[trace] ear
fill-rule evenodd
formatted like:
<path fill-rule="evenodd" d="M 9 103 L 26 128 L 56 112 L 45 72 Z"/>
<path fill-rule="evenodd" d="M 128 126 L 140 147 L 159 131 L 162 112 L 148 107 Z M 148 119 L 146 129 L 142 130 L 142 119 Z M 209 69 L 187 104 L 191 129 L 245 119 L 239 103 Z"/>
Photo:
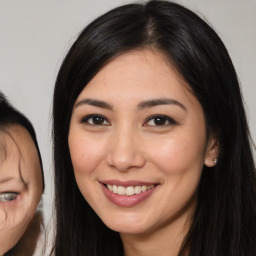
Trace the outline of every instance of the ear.
<path fill-rule="evenodd" d="M 207 167 L 212 167 L 216 165 L 218 157 L 219 151 L 219 144 L 217 138 L 214 136 L 210 136 L 208 140 L 205 156 L 205 162 L 204 162 Z"/>

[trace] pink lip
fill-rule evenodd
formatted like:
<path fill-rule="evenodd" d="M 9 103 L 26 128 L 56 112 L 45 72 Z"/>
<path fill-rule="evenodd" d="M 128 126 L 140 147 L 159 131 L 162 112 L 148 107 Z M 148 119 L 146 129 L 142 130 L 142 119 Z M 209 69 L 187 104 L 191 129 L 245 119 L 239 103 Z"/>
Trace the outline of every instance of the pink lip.
<path fill-rule="evenodd" d="M 153 188 L 144 192 L 130 196 L 123 196 L 116 194 L 112 192 L 102 183 L 100 183 L 102 187 L 104 193 L 107 198 L 113 203 L 118 206 L 127 208 L 132 207 L 142 202 L 148 198 L 155 190 L 157 186 L 156 186 Z M 114 183 L 115 185 L 119 185 L 118 183 Z M 113 185 L 111 183 L 106 183 Z M 135 186 L 133 182 L 133 186 Z"/>

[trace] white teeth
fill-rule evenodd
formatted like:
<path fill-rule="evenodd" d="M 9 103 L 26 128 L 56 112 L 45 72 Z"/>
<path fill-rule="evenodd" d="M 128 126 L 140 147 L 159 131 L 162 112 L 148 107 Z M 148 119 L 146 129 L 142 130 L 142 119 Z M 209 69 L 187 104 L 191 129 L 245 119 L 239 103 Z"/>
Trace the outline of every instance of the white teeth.
<path fill-rule="evenodd" d="M 107 185 L 107 187 L 112 193 L 113 189 L 112 185 Z"/>
<path fill-rule="evenodd" d="M 117 194 L 121 195 L 125 195 L 126 194 L 126 190 L 125 187 L 121 186 L 118 186 L 117 191 L 118 191 Z"/>
<path fill-rule="evenodd" d="M 147 186 L 142 186 L 141 189 L 142 192 L 145 192 L 147 190 Z"/>
<path fill-rule="evenodd" d="M 142 187 L 138 186 L 136 186 L 134 192 L 136 194 L 137 194 L 141 193 L 142 189 Z"/>
<path fill-rule="evenodd" d="M 117 194 L 118 192 L 117 186 L 115 185 L 113 185 L 112 189 L 113 187 L 113 193 Z"/>
<path fill-rule="evenodd" d="M 112 185 L 107 184 L 107 188 L 112 192 L 116 194 L 121 195 L 131 196 L 135 194 L 139 194 L 146 191 L 151 189 L 154 188 L 154 185 L 146 186 L 130 186 L 126 187 L 122 186 Z"/>
<path fill-rule="evenodd" d="M 151 185 L 147 187 L 147 190 L 149 190 L 153 188 L 154 186 L 155 185 Z"/>
<path fill-rule="evenodd" d="M 134 195 L 134 190 L 135 190 L 133 186 L 130 186 L 126 188 L 126 195 L 130 196 L 133 195 Z"/>

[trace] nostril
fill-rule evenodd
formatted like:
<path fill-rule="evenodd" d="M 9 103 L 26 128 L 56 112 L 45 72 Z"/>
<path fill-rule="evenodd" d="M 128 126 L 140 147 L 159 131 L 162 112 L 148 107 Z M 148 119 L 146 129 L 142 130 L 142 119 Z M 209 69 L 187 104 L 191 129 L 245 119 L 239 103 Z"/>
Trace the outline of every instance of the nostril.
<path fill-rule="evenodd" d="M 137 154 L 129 155 L 123 156 L 125 155 L 111 154 L 113 155 L 109 155 L 107 159 L 107 164 L 112 167 L 115 168 L 120 171 L 126 171 L 132 168 L 139 168 L 143 167 L 146 161 L 145 160 L 144 156 L 141 154 L 142 155 Z"/>
<path fill-rule="evenodd" d="M 109 150 L 107 154 L 107 164 L 113 168 L 114 168 L 120 171 L 126 171 L 132 168 L 138 168 L 142 167 L 145 163 L 145 158 L 143 154 L 142 153 L 141 148 L 138 144 L 139 139 L 136 140 L 137 136 L 131 136 L 131 131 L 128 135 L 128 131 L 127 133 L 122 133 L 122 136 L 115 136 L 115 138 L 112 138 Z"/>

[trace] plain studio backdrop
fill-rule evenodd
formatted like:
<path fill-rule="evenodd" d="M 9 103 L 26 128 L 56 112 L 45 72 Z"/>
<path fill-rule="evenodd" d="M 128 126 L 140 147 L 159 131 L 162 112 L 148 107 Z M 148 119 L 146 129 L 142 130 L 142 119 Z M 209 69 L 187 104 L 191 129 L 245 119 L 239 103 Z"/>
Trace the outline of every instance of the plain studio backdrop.
<path fill-rule="evenodd" d="M 44 165 L 46 188 L 43 199 L 46 224 L 52 213 L 53 183 L 51 127 L 51 119 L 52 99 L 55 80 L 58 70 L 67 51 L 76 38 L 79 32 L 91 21 L 108 10 L 122 4 L 129 3 L 132 1 L 112 0 L 0 0 L 0 89 L 17 109 L 23 112 L 32 122 L 36 131 Z M 224 42 L 230 54 L 240 80 L 253 140 L 256 141 L 256 88 L 255 84 L 256 72 L 256 0 L 176 0 L 175 2 L 182 4 L 206 19 L 214 28 Z"/>

